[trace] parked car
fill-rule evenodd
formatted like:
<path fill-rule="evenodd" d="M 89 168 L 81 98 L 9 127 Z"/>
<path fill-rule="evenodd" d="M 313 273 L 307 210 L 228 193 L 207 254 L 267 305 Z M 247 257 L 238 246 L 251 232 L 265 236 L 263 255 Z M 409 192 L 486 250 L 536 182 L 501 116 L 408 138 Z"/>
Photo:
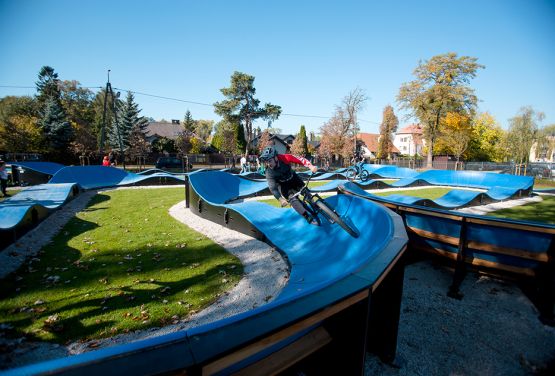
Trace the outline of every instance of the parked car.
<path fill-rule="evenodd" d="M 155 167 L 161 169 L 180 169 L 184 167 L 184 165 L 182 159 L 175 157 L 159 157 L 155 164 Z M 192 164 L 189 164 L 189 169 L 192 169 Z"/>

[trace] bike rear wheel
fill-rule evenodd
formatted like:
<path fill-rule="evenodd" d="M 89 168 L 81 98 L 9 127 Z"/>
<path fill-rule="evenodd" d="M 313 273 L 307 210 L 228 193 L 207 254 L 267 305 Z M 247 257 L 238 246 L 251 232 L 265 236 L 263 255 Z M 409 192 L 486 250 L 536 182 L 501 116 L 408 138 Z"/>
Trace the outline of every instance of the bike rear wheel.
<path fill-rule="evenodd" d="M 324 202 L 324 201 L 320 200 L 315 202 L 316 207 L 333 223 L 337 223 L 340 226 L 350 235 L 355 238 L 358 238 L 358 233 L 342 220 L 340 216 L 330 207 Z"/>

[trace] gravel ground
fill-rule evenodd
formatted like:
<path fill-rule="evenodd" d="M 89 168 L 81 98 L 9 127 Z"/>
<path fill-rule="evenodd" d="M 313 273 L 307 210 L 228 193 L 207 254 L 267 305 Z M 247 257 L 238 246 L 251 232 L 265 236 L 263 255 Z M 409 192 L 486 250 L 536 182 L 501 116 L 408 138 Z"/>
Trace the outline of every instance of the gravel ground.
<path fill-rule="evenodd" d="M 396 362 L 400 368 L 383 364 L 373 355 L 367 357 L 365 375 L 402 376 L 407 375 L 504 375 L 555 374 L 555 328 L 543 325 L 538 319 L 537 310 L 516 284 L 475 273 L 468 273 L 461 287 L 464 296 L 461 301 L 446 296 L 454 271 L 431 260 L 423 260 L 407 266 L 405 272 Z"/>
<path fill-rule="evenodd" d="M 373 355 L 367 356 L 365 375 L 501 375 L 552 374 L 555 359 L 555 329 L 541 324 L 537 317 L 538 312 L 516 284 L 469 272 L 460 289 L 466 296 L 461 300 L 447 298 L 446 292 L 452 278 L 452 270 L 428 260 L 423 260 L 406 266 L 401 316 L 400 320 L 396 366 L 384 365 Z M 150 337 L 223 318 L 264 303 L 264 297 L 276 296 L 287 282 L 288 274 L 287 266 L 278 253 L 265 244 L 193 215 L 181 203 L 171 208 L 170 213 L 183 223 L 205 234 L 237 255 L 245 266 L 245 276 L 237 286 L 213 305 L 189 320 L 172 326 L 133 333 L 95 342 L 95 346 L 103 347 Z M 0 254 L 0 272 L 7 273 L 19 264 L 12 259 L 24 259 L 40 249 L 42 242 L 47 242 L 77 210 L 85 206 L 95 192 L 86 192 L 58 211 L 16 244 L 17 256 L 10 256 L 6 250 Z M 86 351 L 91 343 L 74 343 L 66 347 L 41 343 L 30 343 L 22 339 L 9 341 L 2 338 L 0 329 L 0 368 L 11 367 Z"/>

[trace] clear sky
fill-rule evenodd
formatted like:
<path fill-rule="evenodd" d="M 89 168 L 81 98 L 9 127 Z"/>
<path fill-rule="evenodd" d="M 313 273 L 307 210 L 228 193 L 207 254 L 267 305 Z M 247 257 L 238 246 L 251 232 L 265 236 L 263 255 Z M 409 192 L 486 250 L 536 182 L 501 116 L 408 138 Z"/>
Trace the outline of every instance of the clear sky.
<path fill-rule="evenodd" d="M 228 86 L 234 70 L 255 76 L 256 96 L 263 104 L 267 102 L 282 106 L 283 114 L 274 125 L 287 133 L 297 133 L 301 124 L 316 132 L 348 93 L 358 87 L 365 91 L 369 99 L 359 116 L 362 132 L 377 133 L 384 106 L 392 104 L 400 118 L 401 126 L 410 123 L 398 109 L 395 99 L 401 84 L 413 79 L 412 73 L 418 62 L 448 52 L 475 57 L 485 67 L 471 83 L 480 101 L 478 110 L 490 112 L 504 128 L 508 128 L 508 119 L 516 115 L 521 107 L 529 105 L 547 116 L 541 125 L 555 124 L 555 0 L 474 0 L 456 1 L 442 0 L 386 1 L 220 0 L 171 1 L 117 0 L 0 0 L 0 86 L 34 86 L 40 68 L 45 65 L 53 67 L 62 80 L 78 80 L 83 86 L 100 87 L 105 85 L 109 68 L 112 87 L 134 91 L 143 115 L 159 119 L 182 119 L 189 109 L 194 119 L 220 119 L 209 105 L 224 98 L 219 89 Z M 34 89 L 0 87 L 0 97 L 8 95 L 35 95 Z M 196 104 L 145 96 L 138 92 L 200 103 Z"/>

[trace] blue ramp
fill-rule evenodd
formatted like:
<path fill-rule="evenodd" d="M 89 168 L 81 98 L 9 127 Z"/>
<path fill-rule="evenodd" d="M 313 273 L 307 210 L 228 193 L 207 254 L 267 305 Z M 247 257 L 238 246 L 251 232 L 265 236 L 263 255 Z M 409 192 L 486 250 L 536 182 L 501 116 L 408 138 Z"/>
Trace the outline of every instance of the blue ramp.
<path fill-rule="evenodd" d="M 74 196 L 79 192 L 78 187 L 74 184 L 44 184 L 26 188 L 14 196 L 5 200 L 0 203 L 0 229 L 5 230 L 12 229 L 18 226 L 20 223 L 25 222 L 35 209 L 38 216 L 32 220 L 40 220 L 46 216 L 49 210 L 55 209 L 61 206 L 70 198 Z"/>
<path fill-rule="evenodd" d="M 61 169 L 65 167 L 64 165 L 58 163 L 50 162 L 27 162 L 24 161 L 20 162 L 9 162 L 12 166 L 16 166 L 31 170 L 47 175 L 53 175 L 57 173 Z"/>
<path fill-rule="evenodd" d="M 334 282 L 354 272 L 383 249 L 392 237 L 394 226 L 389 212 L 383 207 L 370 201 L 348 195 L 339 195 L 326 198 L 327 202 L 359 232 L 359 238 L 353 238 L 338 225 L 329 223 L 322 218 L 322 226 L 311 226 L 292 209 L 281 209 L 262 203 L 253 201 L 230 204 L 225 204 L 233 197 L 247 193 L 242 185 L 245 181 L 221 172 L 190 174 L 191 187 L 198 196 L 207 203 L 237 212 L 263 234 L 269 242 L 286 254 L 291 266 L 290 280 L 278 299 L 290 298 L 304 294 Z"/>
<path fill-rule="evenodd" d="M 156 172 L 149 175 L 141 175 L 127 172 L 118 168 L 102 166 L 70 166 L 59 170 L 52 178 L 49 183 L 78 183 L 82 188 L 87 189 L 103 188 L 117 186 L 144 184 L 151 182 L 155 183 L 161 179 L 176 182 L 184 182 L 183 177 L 165 173 Z"/>
<path fill-rule="evenodd" d="M 266 181 L 258 182 L 240 178 L 236 175 L 219 171 L 206 171 L 201 173 L 194 173 L 189 176 L 191 183 L 194 181 L 194 189 L 204 200 L 212 204 L 222 204 L 240 198 L 252 196 L 265 192 L 269 194 L 269 190 Z"/>

